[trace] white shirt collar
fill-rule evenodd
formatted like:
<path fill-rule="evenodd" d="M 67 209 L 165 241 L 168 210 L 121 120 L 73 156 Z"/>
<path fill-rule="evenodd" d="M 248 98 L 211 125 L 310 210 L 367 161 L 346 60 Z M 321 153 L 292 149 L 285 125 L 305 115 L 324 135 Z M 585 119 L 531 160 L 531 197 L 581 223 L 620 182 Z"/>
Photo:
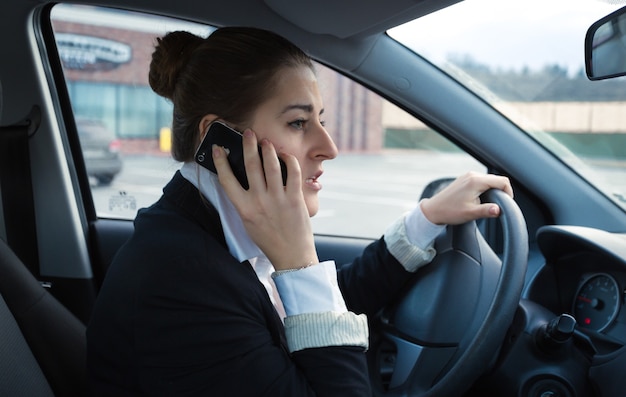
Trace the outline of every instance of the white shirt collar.
<path fill-rule="evenodd" d="M 264 255 L 260 249 L 250 238 L 243 225 L 242 219 L 220 184 L 216 175 L 194 162 L 185 162 L 180 171 L 183 177 L 193 184 L 211 203 L 217 210 L 220 216 L 221 222 L 225 237 L 230 253 L 241 262 Z"/>

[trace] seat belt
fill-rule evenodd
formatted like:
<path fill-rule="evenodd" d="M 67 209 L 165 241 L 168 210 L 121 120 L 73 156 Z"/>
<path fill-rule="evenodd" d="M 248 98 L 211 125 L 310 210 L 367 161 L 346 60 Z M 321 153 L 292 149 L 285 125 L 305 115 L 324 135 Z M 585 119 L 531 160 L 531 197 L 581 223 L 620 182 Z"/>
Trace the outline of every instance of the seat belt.
<path fill-rule="evenodd" d="M 40 108 L 34 105 L 29 114 L 21 121 L 12 125 L 0 127 L 0 186 L 4 219 L 8 244 L 36 278 L 40 276 L 38 247 L 30 162 L 29 140 L 38 129 L 41 118 Z"/>

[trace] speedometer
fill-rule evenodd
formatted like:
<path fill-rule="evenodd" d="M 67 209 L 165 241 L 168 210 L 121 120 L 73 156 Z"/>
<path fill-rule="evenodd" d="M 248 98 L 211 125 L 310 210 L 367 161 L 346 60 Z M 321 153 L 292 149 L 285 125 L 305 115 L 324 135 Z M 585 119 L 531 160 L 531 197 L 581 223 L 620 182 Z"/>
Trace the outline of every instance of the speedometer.
<path fill-rule="evenodd" d="M 573 314 L 580 326 L 589 329 L 599 331 L 603 330 L 612 323 L 618 313 L 620 306 L 620 289 L 615 279 L 611 276 L 607 274 L 594 274 L 585 280 L 581 285 L 575 297 L 573 305 Z"/>

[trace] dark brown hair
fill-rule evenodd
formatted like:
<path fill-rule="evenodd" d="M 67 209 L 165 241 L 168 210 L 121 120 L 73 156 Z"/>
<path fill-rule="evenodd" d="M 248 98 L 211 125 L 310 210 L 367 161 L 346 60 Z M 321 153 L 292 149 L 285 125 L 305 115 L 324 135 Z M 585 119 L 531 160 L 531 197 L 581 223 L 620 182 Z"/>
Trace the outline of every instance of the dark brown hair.
<path fill-rule="evenodd" d="M 172 156 L 178 161 L 188 161 L 192 159 L 198 143 L 198 126 L 203 116 L 213 114 L 235 126 L 247 123 L 257 107 L 270 97 L 279 71 L 284 68 L 304 66 L 314 69 L 311 58 L 295 45 L 279 35 L 266 30 L 242 27 L 219 28 L 205 39 L 184 31 L 172 32 L 158 39 L 150 66 L 149 82 L 154 92 L 172 101 L 173 105 L 172 140 Z"/>

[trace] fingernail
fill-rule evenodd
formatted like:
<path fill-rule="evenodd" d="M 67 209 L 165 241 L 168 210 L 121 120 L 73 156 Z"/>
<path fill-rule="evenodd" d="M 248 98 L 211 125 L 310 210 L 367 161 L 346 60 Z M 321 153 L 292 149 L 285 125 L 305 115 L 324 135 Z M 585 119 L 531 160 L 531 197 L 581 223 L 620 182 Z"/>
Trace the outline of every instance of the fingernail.
<path fill-rule="evenodd" d="M 246 129 L 244 132 L 244 136 L 248 137 L 252 137 L 253 135 L 253 133 L 251 129 Z"/>
<path fill-rule="evenodd" d="M 215 144 L 213 144 L 212 147 L 212 153 L 214 158 L 216 158 L 221 156 L 221 151 L 219 146 Z"/>

